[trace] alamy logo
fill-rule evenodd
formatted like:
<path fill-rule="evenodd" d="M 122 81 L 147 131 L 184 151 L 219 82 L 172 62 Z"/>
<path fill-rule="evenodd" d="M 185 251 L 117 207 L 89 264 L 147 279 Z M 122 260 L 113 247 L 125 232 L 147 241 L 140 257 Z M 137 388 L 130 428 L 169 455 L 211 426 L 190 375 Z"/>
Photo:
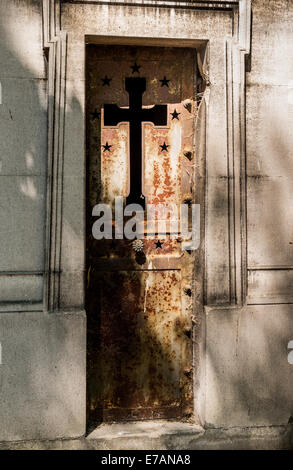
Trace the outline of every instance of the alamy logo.
<path fill-rule="evenodd" d="M 156 236 L 162 237 L 167 236 L 174 239 L 179 237 L 183 240 L 182 248 L 186 250 L 197 250 L 200 244 L 200 204 L 181 204 L 179 210 L 176 204 L 146 204 L 146 210 L 139 204 L 129 204 L 123 207 L 123 197 L 116 197 L 113 211 L 111 205 L 101 203 L 94 206 L 92 212 L 92 216 L 99 218 L 93 223 L 92 230 L 92 235 L 96 240 L 107 239 L 126 239 L 131 240 L 145 238 L 145 232 L 150 239 Z"/>

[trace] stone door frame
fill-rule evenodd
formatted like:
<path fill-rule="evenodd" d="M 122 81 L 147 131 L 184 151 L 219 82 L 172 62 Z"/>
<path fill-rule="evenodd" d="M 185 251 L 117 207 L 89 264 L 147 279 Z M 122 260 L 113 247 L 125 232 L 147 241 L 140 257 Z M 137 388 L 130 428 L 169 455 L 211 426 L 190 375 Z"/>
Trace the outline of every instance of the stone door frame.
<path fill-rule="evenodd" d="M 211 134 L 213 130 L 207 125 L 201 128 L 202 140 L 202 152 L 206 155 L 205 188 L 205 234 L 203 243 L 205 254 L 204 279 L 204 306 L 216 308 L 235 308 L 246 304 L 247 291 L 246 226 L 245 118 L 245 77 L 246 59 L 250 52 L 251 12 L 251 0 L 195 1 L 182 0 L 176 2 L 169 0 L 153 0 L 147 1 L 134 0 L 130 8 L 148 9 L 159 12 L 168 10 L 173 17 L 175 8 L 189 12 L 223 12 L 232 16 L 233 34 L 222 38 L 223 47 L 218 50 L 225 69 L 221 86 L 224 91 L 224 98 L 221 103 L 223 128 L 223 150 L 222 157 L 213 142 L 218 137 Z M 66 261 L 66 219 L 68 200 L 77 196 L 67 183 L 69 167 L 65 157 L 69 145 L 66 139 L 66 111 L 68 107 L 68 91 L 76 77 L 80 74 L 80 86 L 85 86 L 82 67 L 73 68 L 68 60 L 72 53 L 72 45 L 68 39 L 70 33 L 61 27 L 62 17 L 61 12 L 62 2 L 55 0 L 43 0 L 43 43 L 48 62 L 48 165 L 47 190 L 46 258 L 44 292 L 44 311 L 51 312 L 84 311 L 84 261 L 82 257 L 77 263 L 78 267 L 68 274 L 65 267 Z M 182 47 L 200 47 L 207 52 L 203 56 L 202 73 L 208 86 L 204 98 L 207 110 L 204 121 L 207 122 L 216 107 L 215 99 L 209 104 L 209 88 L 213 86 L 213 77 L 209 77 L 209 31 L 199 31 L 196 37 L 189 39 L 182 37 L 160 39 L 160 34 L 156 38 L 147 38 L 143 35 L 125 36 L 114 30 L 109 34 L 100 33 L 85 25 L 79 40 L 74 46 L 84 55 L 86 39 L 95 42 L 143 45 L 171 45 L 175 42 Z M 113 0 L 109 2 L 65 1 L 65 5 L 84 9 L 104 5 L 104 8 L 123 8 L 123 1 Z M 196 379 L 195 406 L 201 416 L 200 391 L 204 385 L 203 374 L 199 371 Z M 84 160 L 79 162 L 81 193 L 85 193 L 85 148 L 79 147 Z M 77 221 L 83 228 L 85 209 L 82 203 L 76 213 Z M 195 357 L 203 356 L 204 344 L 203 340 Z M 84 239 L 77 242 L 77 252 L 84 248 Z M 85 143 L 85 126 L 80 131 L 81 138 Z M 84 112 L 84 103 L 80 103 L 80 117 Z"/>

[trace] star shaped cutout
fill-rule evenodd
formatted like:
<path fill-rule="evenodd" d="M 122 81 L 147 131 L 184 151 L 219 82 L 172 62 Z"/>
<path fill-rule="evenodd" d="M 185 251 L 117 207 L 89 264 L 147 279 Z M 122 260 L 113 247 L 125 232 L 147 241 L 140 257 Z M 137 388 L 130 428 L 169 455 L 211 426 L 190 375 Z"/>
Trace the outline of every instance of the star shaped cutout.
<path fill-rule="evenodd" d="M 156 243 L 155 241 L 156 249 L 160 248 L 161 249 L 162 249 L 163 243 L 162 241 L 161 243 L 159 239 Z"/>
<path fill-rule="evenodd" d="M 169 87 L 168 83 L 171 81 L 168 79 L 167 80 L 165 75 L 163 78 L 163 79 L 160 80 L 161 84 L 161 88 L 162 87 L 164 86 Z"/>
<path fill-rule="evenodd" d="M 178 113 L 176 110 L 176 109 L 172 112 L 174 113 L 170 113 L 172 116 L 172 120 L 176 119 L 179 120 L 179 117 L 178 116 L 182 113 Z"/>
<path fill-rule="evenodd" d="M 112 79 L 108 77 L 107 76 L 106 74 L 105 77 L 101 79 L 103 83 L 102 82 L 102 86 L 110 86 L 110 83 Z"/>
<path fill-rule="evenodd" d="M 94 112 L 91 113 L 93 121 L 94 120 L 99 119 L 100 115 L 100 114 L 97 110 L 97 108 L 95 108 Z"/>
<path fill-rule="evenodd" d="M 135 62 L 134 65 L 131 66 L 132 69 L 132 73 L 136 73 L 134 72 L 140 73 L 139 69 L 142 67 Z"/>
<path fill-rule="evenodd" d="M 103 152 L 109 151 L 110 153 L 110 149 L 112 146 L 113 145 L 109 145 L 107 141 L 105 145 L 103 145 L 104 149 Z"/>
<path fill-rule="evenodd" d="M 167 145 L 164 141 L 163 145 L 160 145 L 161 149 L 161 152 L 165 151 L 168 152 L 168 149 L 169 145 Z"/>

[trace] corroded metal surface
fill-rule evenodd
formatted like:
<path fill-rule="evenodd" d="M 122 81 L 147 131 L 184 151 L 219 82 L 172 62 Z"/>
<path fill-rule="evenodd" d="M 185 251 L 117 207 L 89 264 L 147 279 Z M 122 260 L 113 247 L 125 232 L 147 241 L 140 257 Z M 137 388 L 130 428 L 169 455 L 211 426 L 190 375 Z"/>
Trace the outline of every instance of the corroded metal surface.
<path fill-rule="evenodd" d="M 147 86 L 141 102 L 145 110 L 159 104 L 167 105 L 167 126 L 157 126 L 148 122 L 142 124 L 142 193 L 148 203 L 174 204 L 177 208 L 185 201 L 194 202 L 193 188 L 195 104 L 195 51 L 190 49 L 168 48 L 101 46 L 88 46 L 87 51 L 87 155 L 88 177 L 87 212 L 87 270 L 88 354 L 88 398 L 90 413 L 96 418 L 108 421 L 148 418 L 177 418 L 192 415 L 192 295 L 194 256 L 182 251 L 180 233 L 176 238 L 169 233 L 162 237 L 154 235 L 146 225 L 143 225 L 142 251 L 135 251 L 131 240 L 94 240 L 91 230 L 94 219 L 91 215 L 93 206 L 100 202 L 110 203 L 114 209 L 114 198 L 121 195 L 125 199 L 130 190 L 129 123 L 123 121 L 116 126 L 104 126 L 104 104 L 114 104 L 126 109 L 129 105 L 129 96 L 125 89 L 125 77 L 145 77 Z M 162 221 L 179 220 L 177 215 L 165 214 Z"/>

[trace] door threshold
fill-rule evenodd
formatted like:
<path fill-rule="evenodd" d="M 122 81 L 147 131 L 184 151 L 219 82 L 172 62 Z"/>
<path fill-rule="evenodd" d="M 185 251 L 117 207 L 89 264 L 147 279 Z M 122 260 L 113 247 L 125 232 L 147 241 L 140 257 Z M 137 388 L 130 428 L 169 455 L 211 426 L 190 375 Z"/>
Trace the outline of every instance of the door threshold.
<path fill-rule="evenodd" d="M 163 420 L 148 420 L 144 421 L 135 421 L 120 423 L 103 423 L 98 426 L 91 432 L 87 436 L 87 440 L 94 439 L 111 439 L 127 437 L 133 437 L 142 438 L 140 437 L 157 438 L 165 435 L 191 435 L 204 433 L 204 430 L 201 426 L 194 423 L 190 423 L 177 421 Z"/>

